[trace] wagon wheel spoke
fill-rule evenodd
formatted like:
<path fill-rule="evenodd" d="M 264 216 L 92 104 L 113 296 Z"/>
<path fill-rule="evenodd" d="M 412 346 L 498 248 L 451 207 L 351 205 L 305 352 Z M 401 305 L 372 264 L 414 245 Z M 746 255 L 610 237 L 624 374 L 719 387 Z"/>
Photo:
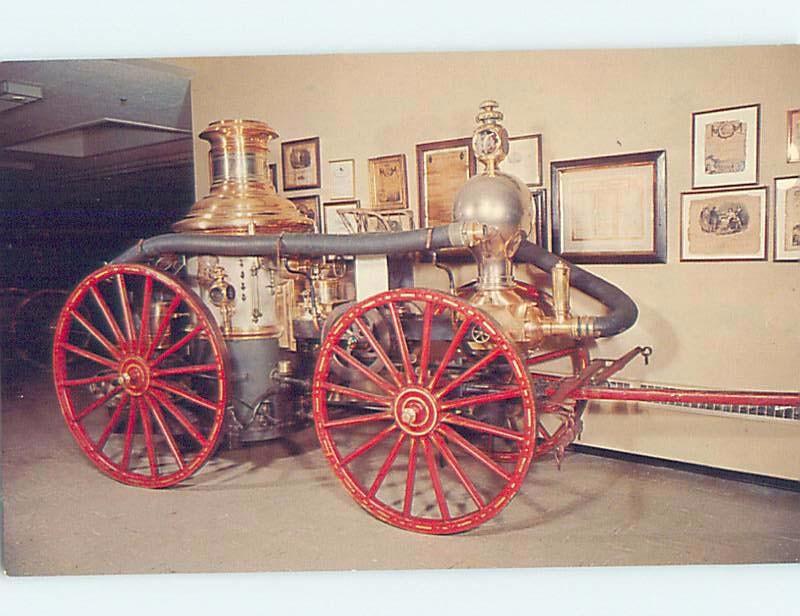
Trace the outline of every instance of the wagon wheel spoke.
<path fill-rule="evenodd" d="M 502 348 L 496 347 L 480 360 L 458 376 L 447 383 L 443 388 L 436 392 L 436 396 L 440 398 L 444 397 L 454 389 L 471 378 L 501 356 L 502 352 Z"/>
<path fill-rule="evenodd" d="M 390 315 L 390 319 L 394 329 L 406 376 L 406 382 L 411 382 L 414 377 L 414 371 L 411 362 L 405 335 L 395 303 L 389 303 L 388 308 Z"/>
<path fill-rule="evenodd" d="M 78 312 L 70 309 L 71 316 L 83 326 L 114 358 L 118 360 L 121 358 L 121 352 L 96 328 L 84 317 Z"/>
<path fill-rule="evenodd" d="M 157 330 L 144 357 L 148 360 L 155 351 L 165 334 L 169 325 L 171 319 L 181 302 L 181 297 L 176 295 L 172 300 L 170 304 L 161 319 Z"/>
<path fill-rule="evenodd" d="M 450 515 L 444 494 L 437 466 L 432 454 L 430 442 L 428 438 L 422 438 L 423 451 L 433 487 L 436 500 L 442 519 L 446 520 L 450 519 Z"/>
<path fill-rule="evenodd" d="M 418 440 L 412 437 L 409 452 L 409 457 L 407 470 L 404 497 L 402 513 L 406 517 L 410 516 L 412 504 L 415 481 L 417 457 Z"/>
<path fill-rule="evenodd" d="M 166 420 L 151 396 L 145 396 L 144 401 L 155 419 L 160 431 L 165 438 L 169 449 L 178 467 L 182 469 L 186 466 L 183 457 L 180 452 L 178 446 L 172 433 L 167 424 Z"/>
<path fill-rule="evenodd" d="M 421 338 L 421 345 L 419 365 L 419 372 L 417 382 L 422 385 L 427 379 L 431 348 L 431 330 L 433 314 L 433 306 L 431 302 L 426 302 L 423 314 L 423 322 Z"/>
<path fill-rule="evenodd" d="M 366 338 L 370 345 L 386 368 L 396 385 L 400 388 L 403 384 L 403 380 L 401 375 L 389 358 L 382 346 L 376 339 L 368 326 L 358 317 L 355 322 Z"/>
<path fill-rule="evenodd" d="M 92 296 L 102 313 L 109 327 L 110 327 L 119 346 L 125 347 L 125 338 L 106 301 L 95 284 L 91 284 L 89 290 Z"/>
<path fill-rule="evenodd" d="M 469 327 L 473 322 L 471 317 L 463 320 L 455 334 L 442 359 L 437 370 L 428 385 L 428 389 L 434 389 L 438 383 L 448 366 L 454 357 Z"/>
<path fill-rule="evenodd" d="M 74 418 L 76 422 L 79 422 L 95 410 L 105 404 L 122 390 L 121 386 L 117 386 L 104 395 L 85 407 L 75 414 Z"/>
<path fill-rule="evenodd" d="M 157 366 L 168 357 L 174 354 L 179 350 L 186 346 L 189 342 L 202 332 L 204 331 L 204 327 L 202 324 L 195 327 L 178 341 L 162 353 L 155 359 L 150 362 L 151 369 Z"/>
<path fill-rule="evenodd" d="M 123 275 L 120 273 L 116 275 L 117 288 L 119 299 L 123 312 L 123 321 L 127 338 L 126 340 L 129 348 L 135 348 L 137 341 L 135 336 L 133 318 L 130 303 L 127 292 L 127 286 Z"/>
<path fill-rule="evenodd" d="M 406 437 L 406 433 L 401 433 L 378 472 L 368 492 L 368 496 L 374 497 L 382 484 L 399 453 L 401 447 Z"/>
<path fill-rule="evenodd" d="M 357 359 L 339 347 L 334 347 L 333 352 L 339 357 L 365 377 L 380 387 L 384 391 L 388 393 L 393 393 L 397 390 L 381 377 L 373 372 L 366 366 Z"/>
<path fill-rule="evenodd" d="M 125 404 L 129 402 L 130 397 L 125 393 L 117 404 L 114 413 L 96 442 L 97 449 L 102 452 L 112 432 L 119 422 Z"/>
<path fill-rule="evenodd" d="M 434 445 L 450 466 L 478 508 L 485 507 L 485 501 L 478 491 L 474 484 L 469 478 L 464 470 L 458 462 L 455 456 L 440 436 L 435 433 L 431 435 L 431 439 Z"/>

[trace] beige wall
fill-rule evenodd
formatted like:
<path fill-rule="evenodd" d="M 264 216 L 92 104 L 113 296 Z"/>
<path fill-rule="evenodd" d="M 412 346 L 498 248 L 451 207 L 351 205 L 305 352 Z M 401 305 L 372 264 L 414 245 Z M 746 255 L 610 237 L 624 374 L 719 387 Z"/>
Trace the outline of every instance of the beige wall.
<path fill-rule="evenodd" d="M 668 263 L 663 265 L 607 265 L 588 268 L 627 290 L 640 307 L 640 321 L 630 332 L 599 344 L 595 355 L 613 357 L 640 343 L 656 349 L 648 368 L 636 362 L 622 376 L 647 382 L 728 388 L 800 390 L 800 266 L 796 263 L 679 263 L 680 193 L 691 189 L 691 112 L 758 102 L 762 105 L 760 180 L 770 188 L 770 256 L 772 245 L 772 178 L 800 172 L 800 164 L 786 164 L 786 110 L 800 107 L 800 46 L 674 50 L 523 52 L 190 59 L 168 60 L 193 71 L 192 94 L 195 133 L 215 119 L 242 117 L 266 120 L 286 139 L 319 135 L 323 159 L 356 158 L 358 197 L 368 200 L 367 158 L 404 151 L 409 160 L 409 193 L 416 208 L 415 143 L 470 135 L 478 104 L 487 97 L 499 100 L 510 134 L 542 132 L 545 178 L 549 190 L 549 161 L 655 149 L 667 149 L 668 191 Z M 784 477 L 800 478 L 800 422 L 711 415 L 683 410 L 618 405 L 599 407 L 587 418 L 584 443 Z M 206 143 L 196 141 L 198 195 L 207 192 Z M 420 273 L 417 284 L 444 285 L 444 277 L 437 271 Z M 323 174 L 322 200 L 326 199 L 327 176 Z M 592 303 L 580 302 L 581 309 L 592 310 Z"/>

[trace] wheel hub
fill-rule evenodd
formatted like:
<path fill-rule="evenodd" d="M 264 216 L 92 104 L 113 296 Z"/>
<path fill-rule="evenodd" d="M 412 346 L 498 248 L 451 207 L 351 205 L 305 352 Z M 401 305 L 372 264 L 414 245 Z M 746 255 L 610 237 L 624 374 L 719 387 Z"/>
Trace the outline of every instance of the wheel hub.
<path fill-rule="evenodd" d="M 439 404 L 429 391 L 418 387 L 411 387 L 402 390 L 396 397 L 393 404 L 393 408 L 396 422 L 401 429 L 412 436 L 423 436 L 431 432 L 437 425 L 439 418 Z"/>
<path fill-rule="evenodd" d="M 123 361 L 120 367 L 119 372 L 121 383 L 126 391 L 133 396 L 141 396 L 149 389 L 150 381 L 150 370 L 147 364 L 139 357 L 129 357 Z"/>

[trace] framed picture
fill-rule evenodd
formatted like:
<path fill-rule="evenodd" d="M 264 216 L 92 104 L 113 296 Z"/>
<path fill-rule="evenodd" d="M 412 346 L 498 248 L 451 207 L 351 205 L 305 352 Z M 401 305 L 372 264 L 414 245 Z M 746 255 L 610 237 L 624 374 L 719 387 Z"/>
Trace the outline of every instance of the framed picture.
<path fill-rule="evenodd" d="M 800 162 L 800 109 L 794 109 L 787 112 L 787 162 L 791 163 Z"/>
<path fill-rule="evenodd" d="M 355 159 L 338 159 L 328 161 L 329 171 L 331 180 L 330 191 L 330 198 L 332 201 L 341 200 L 350 200 L 355 199 Z"/>
<path fill-rule="evenodd" d="M 692 152 L 693 188 L 742 186 L 758 183 L 760 115 L 760 104 L 692 113 Z"/>
<path fill-rule="evenodd" d="M 278 184 L 277 163 L 268 163 L 269 176 L 270 180 L 276 192 L 279 190 Z"/>
<path fill-rule="evenodd" d="M 766 260 L 767 187 L 681 193 L 681 261 L 701 261 Z"/>
<path fill-rule="evenodd" d="M 315 188 L 320 188 L 320 142 L 318 137 L 285 142 L 281 143 L 282 157 L 283 185 L 284 191 Z"/>
<path fill-rule="evenodd" d="M 500 164 L 500 171 L 517 177 L 529 186 L 539 186 L 543 185 L 542 160 L 542 134 L 532 134 L 513 137 L 509 137 L 509 151 L 507 156 Z"/>
<path fill-rule="evenodd" d="M 546 189 L 541 188 L 531 190 L 532 209 L 531 214 L 531 228 L 528 232 L 530 241 L 537 244 L 542 247 L 549 250 L 549 222 L 546 209 L 547 199 Z"/>
<path fill-rule="evenodd" d="M 405 153 L 368 159 L 370 192 L 370 207 L 377 210 L 388 209 L 404 209 L 408 207 L 408 194 L 406 160 Z"/>
<path fill-rule="evenodd" d="M 419 201 L 419 228 L 449 223 L 453 221 L 452 214 L 454 198 L 461 186 L 476 172 L 476 160 L 471 147 L 472 138 L 457 139 L 419 144 L 416 148 Z"/>
<path fill-rule="evenodd" d="M 774 260 L 779 261 L 800 261 L 800 176 L 775 178 L 775 237 Z"/>
<path fill-rule="evenodd" d="M 666 151 L 652 151 L 592 158 L 551 162 L 551 187 L 552 251 L 575 263 L 664 263 L 666 259 Z"/>
<path fill-rule="evenodd" d="M 321 220 L 322 223 L 321 232 L 327 234 L 351 234 L 351 230 L 346 225 L 339 213 L 342 210 L 360 208 L 360 201 L 356 200 L 348 201 L 336 201 L 326 202 L 323 204 Z"/>
<path fill-rule="evenodd" d="M 317 195 L 310 195 L 310 196 L 288 197 L 290 199 L 301 213 L 314 221 L 314 228 L 315 232 L 320 232 L 320 197 Z"/>

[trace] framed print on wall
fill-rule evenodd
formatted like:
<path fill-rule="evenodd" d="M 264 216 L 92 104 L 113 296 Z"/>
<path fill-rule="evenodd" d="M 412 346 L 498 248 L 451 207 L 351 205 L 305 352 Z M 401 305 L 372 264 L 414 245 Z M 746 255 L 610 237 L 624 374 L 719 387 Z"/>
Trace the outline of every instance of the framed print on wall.
<path fill-rule="evenodd" d="M 406 157 L 404 153 L 368 159 L 370 194 L 370 207 L 377 210 L 388 209 L 404 209 L 408 207 L 408 195 Z"/>
<path fill-rule="evenodd" d="M 774 257 L 775 261 L 800 261 L 800 176 L 775 178 L 775 238 Z"/>
<path fill-rule="evenodd" d="M 800 162 L 800 109 L 794 109 L 787 112 L 787 162 L 791 163 Z"/>
<path fill-rule="evenodd" d="M 279 190 L 278 186 L 277 163 L 269 163 L 268 166 L 270 180 L 276 192 Z"/>
<path fill-rule="evenodd" d="M 317 195 L 309 195 L 311 196 L 289 197 L 290 199 L 301 213 L 314 221 L 314 228 L 315 232 L 320 232 L 320 197 Z"/>
<path fill-rule="evenodd" d="M 452 213 L 455 195 L 463 184 L 476 172 L 476 160 L 471 146 L 472 138 L 457 139 L 419 144 L 416 147 L 419 198 L 419 212 L 420 228 L 453 222 Z"/>
<path fill-rule="evenodd" d="M 325 202 L 323 205 L 321 219 L 321 232 L 327 234 L 351 234 L 351 230 L 346 225 L 344 221 L 339 215 L 339 211 L 343 210 L 360 208 L 360 202 L 356 200 L 347 201 Z"/>
<path fill-rule="evenodd" d="M 542 134 L 532 134 L 513 137 L 509 137 L 509 151 L 507 157 L 500 163 L 500 171 L 514 176 L 518 178 L 530 187 L 543 185 L 542 160 Z"/>
<path fill-rule="evenodd" d="M 711 261 L 766 260 L 767 187 L 681 193 L 681 261 Z"/>
<path fill-rule="evenodd" d="M 693 188 L 727 187 L 757 184 L 758 180 L 760 125 L 760 104 L 698 112 L 692 113 L 692 164 Z"/>
<path fill-rule="evenodd" d="M 545 188 L 531 190 L 532 206 L 532 221 L 531 228 L 529 232 L 529 240 L 542 247 L 549 250 L 549 228 L 546 204 L 547 204 L 547 194 Z"/>
<path fill-rule="evenodd" d="M 664 263 L 666 259 L 666 151 L 654 151 L 590 158 L 551 162 L 551 187 L 552 251 L 575 263 Z"/>
<path fill-rule="evenodd" d="M 343 200 L 350 200 L 355 199 L 355 159 L 338 159 L 328 161 L 331 182 L 330 191 L 330 198 L 332 201 Z"/>
<path fill-rule="evenodd" d="M 315 188 L 320 188 L 320 142 L 319 137 L 283 142 L 281 145 L 282 157 L 283 185 L 284 191 Z"/>

